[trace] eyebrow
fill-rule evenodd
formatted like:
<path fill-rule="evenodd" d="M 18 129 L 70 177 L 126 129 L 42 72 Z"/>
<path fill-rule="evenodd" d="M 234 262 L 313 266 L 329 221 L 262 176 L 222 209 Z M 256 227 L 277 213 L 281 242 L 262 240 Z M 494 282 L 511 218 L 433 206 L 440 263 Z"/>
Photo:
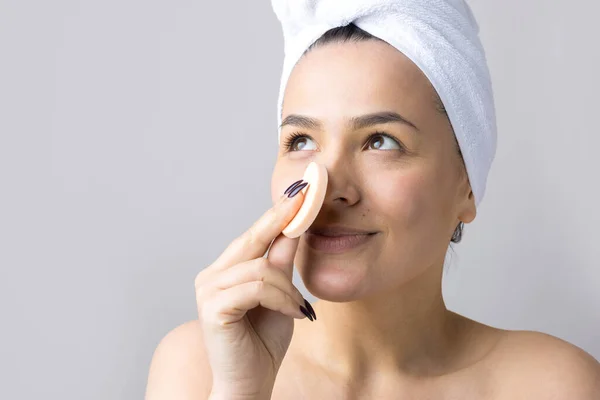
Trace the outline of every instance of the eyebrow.
<path fill-rule="evenodd" d="M 375 125 L 389 123 L 400 123 L 411 127 L 418 131 L 420 130 L 411 122 L 396 112 L 390 111 L 381 111 L 383 112 L 378 112 L 354 117 L 350 119 L 350 124 L 353 130 L 358 130 Z M 281 128 L 287 125 L 291 125 L 310 130 L 317 130 L 321 129 L 323 125 L 318 119 L 296 114 L 289 114 L 283 121 L 280 126 Z"/>

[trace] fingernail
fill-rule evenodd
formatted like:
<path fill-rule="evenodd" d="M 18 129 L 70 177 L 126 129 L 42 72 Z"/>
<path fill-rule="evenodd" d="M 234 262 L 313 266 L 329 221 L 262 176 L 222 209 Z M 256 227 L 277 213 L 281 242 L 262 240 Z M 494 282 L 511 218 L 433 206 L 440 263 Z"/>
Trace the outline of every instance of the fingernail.
<path fill-rule="evenodd" d="M 285 190 L 284 195 L 286 194 L 296 186 L 300 184 L 303 180 L 301 179 L 293 183 Z"/>
<path fill-rule="evenodd" d="M 295 196 L 303 189 L 308 185 L 308 182 L 305 182 L 295 187 L 288 195 L 289 198 L 291 198 Z"/>
<path fill-rule="evenodd" d="M 306 317 L 310 319 L 310 321 L 313 321 L 313 317 L 312 316 L 305 307 L 301 306 L 299 306 L 300 310 Z"/>
<path fill-rule="evenodd" d="M 310 312 L 314 318 L 315 321 L 317 318 L 316 314 L 313 308 L 309 302 L 305 299 L 304 300 L 306 307 Z"/>

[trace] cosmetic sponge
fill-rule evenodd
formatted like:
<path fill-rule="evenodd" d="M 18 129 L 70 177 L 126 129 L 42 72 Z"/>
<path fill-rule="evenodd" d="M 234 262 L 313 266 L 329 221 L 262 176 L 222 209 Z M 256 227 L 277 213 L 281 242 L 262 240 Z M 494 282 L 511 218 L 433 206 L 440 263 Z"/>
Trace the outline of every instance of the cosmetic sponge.
<path fill-rule="evenodd" d="M 287 238 L 296 238 L 303 234 L 312 224 L 316 218 L 322 206 L 325 197 L 328 181 L 328 176 L 327 169 L 322 165 L 312 161 L 307 167 L 304 173 L 303 181 L 309 183 L 305 188 L 301 190 L 304 196 L 304 200 L 302 205 L 295 216 L 282 232 Z"/>

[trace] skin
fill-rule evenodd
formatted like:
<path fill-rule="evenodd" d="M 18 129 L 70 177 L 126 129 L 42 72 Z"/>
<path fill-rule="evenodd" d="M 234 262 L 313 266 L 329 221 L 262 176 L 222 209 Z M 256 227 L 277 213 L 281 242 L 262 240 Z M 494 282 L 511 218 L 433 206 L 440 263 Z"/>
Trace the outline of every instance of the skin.
<path fill-rule="evenodd" d="M 459 221 L 469 224 L 476 216 L 475 200 L 461 159 L 457 154 L 450 122 L 436 107 L 434 89 L 418 68 L 397 50 L 380 41 L 332 44 L 312 50 L 294 68 L 286 89 L 282 119 L 294 114 L 317 119 L 321 127 L 283 126 L 277 161 L 272 174 L 272 196 L 274 204 L 288 185 L 301 177 L 311 160 L 325 165 L 329 173 L 328 192 L 315 224 L 337 223 L 377 232 L 364 247 L 334 256 L 311 249 L 301 236 L 293 262 L 309 291 L 320 300 L 313 304 L 318 320 L 295 319 L 292 339 L 275 379 L 271 399 L 362 399 L 385 398 L 455 399 L 553 399 L 590 400 L 600 398 L 600 364 L 586 352 L 562 340 L 543 333 L 497 329 L 449 311 L 444 304 L 441 284 L 444 259 L 450 239 Z M 151 365 L 146 399 L 206 399 L 211 391 L 211 373 L 198 321 L 191 321 L 172 330 L 159 344 Z M 353 130 L 349 118 L 382 111 L 395 111 L 416 126 L 392 122 Z M 284 144 L 293 132 L 299 132 L 309 137 L 295 140 L 291 152 Z M 391 135 L 395 139 L 369 135 L 377 131 Z"/>

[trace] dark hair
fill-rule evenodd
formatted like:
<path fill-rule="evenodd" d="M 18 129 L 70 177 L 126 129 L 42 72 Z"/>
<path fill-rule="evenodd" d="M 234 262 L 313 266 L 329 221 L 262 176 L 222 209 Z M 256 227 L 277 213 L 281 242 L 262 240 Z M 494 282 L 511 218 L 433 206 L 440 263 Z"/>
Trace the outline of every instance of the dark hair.
<path fill-rule="evenodd" d="M 329 30 L 311 45 L 305 52 L 305 54 L 315 48 L 331 43 L 356 42 L 372 40 L 385 42 L 383 40 L 363 30 L 354 24 L 352 23 L 348 25 L 334 28 Z M 462 240 L 462 234 L 464 226 L 464 222 L 460 222 L 452 235 L 451 242 L 458 243 Z M 437 110 L 447 117 L 446 108 L 434 88 L 434 101 Z M 462 153 L 455 136 L 454 137 L 455 145 L 459 156 L 462 161 Z"/>

